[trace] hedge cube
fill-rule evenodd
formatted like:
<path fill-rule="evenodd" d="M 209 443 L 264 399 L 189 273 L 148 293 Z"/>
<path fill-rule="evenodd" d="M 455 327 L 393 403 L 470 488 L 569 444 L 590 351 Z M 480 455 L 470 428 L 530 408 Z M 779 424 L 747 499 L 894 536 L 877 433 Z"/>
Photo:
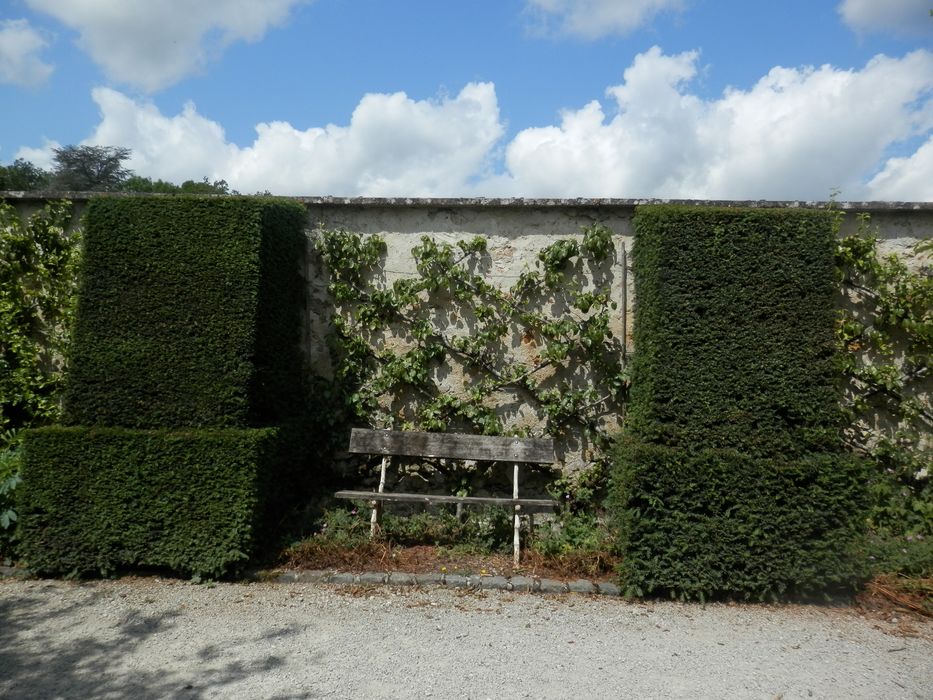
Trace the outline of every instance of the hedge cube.
<path fill-rule="evenodd" d="M 853 587 L 863 575 L 858 556 L 863 534 L 867 475 L 860 460 L 842 453 L 838 434 L 839 398 L 834 367 L 835 278 L 833 229 L 829 212 L 813 210 L 644 206 L 636 210 L 633 258 L 636 293 L 633 381 L 622 439 L 615 454 L 610 510 L 620 536 L 622 586 L 632 595 L 667 594 L 684 598 L 730 597 L 768 599 Z"/>
<path fill-rule="evenodd" d="M 636 212 L 633 257 L 636 297 L 633 334 L 635 346 L 631 400 L 626 419 L 629 432 L 658 443 L 686 447 L 732 448 L 763 457 L 837 447 L 838 393 L 834 365 L 835 277 L 833 256 L 835 244 L 830 213 L 822 210 L 760 209 L 659 206 L 640 206 Z"/>
<path fill-rule="evenodd" d="M 76 575 L 105 574 L 132 567 L 162 567 L 182 573 L 216 577 L 240 570 L 262 538 L 270 536 L 285 510 L 308 492 L 305 459 L 316 441 L 304 418 L 307 401 L 300 344 L 304 286 L 301 274 L 306 213 L 300 204 L 266 198 L 218 197 L 120 197 L 92 199 L 87 210 L 76 326 L 65 400 L 65 421 L 72 425 L 27 432 L 19 507 L 22 550 L 28 566 L 39 572 Z"/>
<path fill-rule="evenodd" d="M 727 597 L 760 600 L 806 597 L 825 592 L 849 590 L 866 573 L 861 560 L 868 474 L 863 461 L 847 455 L 820 453 L 791 459 L 750 457 L 733 450 L 706 449 L 695 451 L 623 439 L 616 450 L 615 494 L 620 500 L 616 512 L 623 545 L 620 577 L 630 595 L 664 595 L 692 599 Z"/>
<path fill-rule="evenodd" d="M 71 366 L 65 397 L 66 424 L 156 428 L 179 427 L 245 427 L 277 424 L 297 410 L 301 402 L 300 309 L 304 294 L 300 266 L 305 243 L 303 228 L 307 212 L 296 203 L 260 198 L 130 197 L 93 199 L 88 206 L 85 227 L 85 248 Z"/>
<path fill-rule="evenodd" d="M 24 444 L 23 491 L 20 507 L 21 552 L 29 568 L 40 573 L 70 575 L 106 575 L 131 567 L 164 567 L 182 573 L 216 577 L 237 571 L 249 558 L 262 528 L 267 489 L 274 478 L 280 456 L 276 429 L 174 430 L 143 430 L 118 428 L 52 427 L 27 431 Z"/>

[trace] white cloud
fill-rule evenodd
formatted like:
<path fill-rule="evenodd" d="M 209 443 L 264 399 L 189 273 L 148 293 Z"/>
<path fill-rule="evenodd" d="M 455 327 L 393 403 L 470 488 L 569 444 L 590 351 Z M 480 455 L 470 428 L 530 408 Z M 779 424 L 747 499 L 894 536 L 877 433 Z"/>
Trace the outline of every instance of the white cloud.
<path fill-rule="evenodd" d="M 696 71 L 696 52 L 666 56 L 656 47 L 638 56 L 624 75 L 623 84 L 607 89 L 618 109 L 609 117 L 597 101 L 563 115 L 560 125 L 522 130 L 506 148 L 506 177 L 497 180 L 497 187 L 510 193 L 531 196 L 577 196 L 806 199 L 827 197 L 833 187 L 841 187 L 845 196 L 859 197 L 869 191 L 860 179 L 876 169 L 889 145 L 933 129 L 933 106 L 928 95 L 933 88 L 933 54 L 920 50 L 899 59 L 876 56 L 860 71 L 844 71 L 827 66 L 800 69 L 774 68 L 748 90 L 729 89 L 718 99 L 704 100 L 686 90 Z"/>
<path fill-rule="evenodd" d="M 26 86 L 33 86 L 44 82 L 53 71 L 53 67 L 43 61 L 38 55 L 41 50 L 47 47 L 48 43 L 25 19 L 0 20 L 0 83 L 5 83 Z"/>
<path fill-rule="evenodd" d="M 933 17 L 929 16 L 933 5 L 927 0 L 843 0 L 837 8 L 845 23 L 854 30 L 861 33 L 892 33 L 898 35 L 924 35 L 933 36 Z"/>
<path fill-rule="evenodd" d="M 271 27 L 285 22 L 292 7 L 306 0 L 215 0 L 191 2 L 187 0 L 26 0 L 30 7 L 52 16 L 79 33 L 78 43 L 112 79 L 151 91 L 163 88 L 201 70 L 227 46 L 237 41 L 258 41 Z"/>
<path fill-rule="evenodd" d="M 921 50 L 896 58 L 878 56 L 856 71 L 830 67 L 774 68 L 748 89 L 733 88 L 711 99 L 690 92 L 700 58 L 695 51 L 668 56 L 656 47 L 636 57 L 618 85 L 607 88 L 606 106 L 596 100 L 562 114 L 559 124 L 522 129 L 506 144 L 493 84 L 471 82 L 455 96 L 417 101 L 401 93 L 364 95 L 346 124 L 300 129 L 286 122 L 259 123 L 253 143 L 241 146 L 228 141 L 221 125 L 198 112 L 192 103 L 175 115 L 163 115 L 155 105 L 108 88 L 93 90 L 102 120 L 85 143 L 128 146 L 134 151 L 130 167 L 143 175 L 178 182 L 188 179 L 224 179 L 241 192 L 269 190 L 279 194 L 400 196 L 651 197 L 746 199 L 824 199 L 838 186 L 847 199 L 933 199 L 933 53 Z M 927 143 L 913 153 L 889 159 L 891 150 L 918 140 Z M 45 148 L 16 154 L 39 163 Z"/>
<path fill-rule="evenodd" d="M 14 156 L 14 160 L 22 158 L 45 170 L 51 170 L 54 165 L 54 149 L 62 147 L 60 143 L 56 141 L 46 139 L 44 144 L 41 148 L 27 147 L 22 147 L 18 149 Z"/>
<path fill-rule="evenodd" d="M 180 114 L 170 117 L 163 115 L 154 104 L 146 101 L 136 101 L 115 90 L 108 88 L 95 88 L 91 93 L 100 110 L 101 120 L 95 131 L 84 143 L 98 145 L 116 145 L 129 147 L 132 151 L 129 167 L 141 174 L 178 183 L 188 179 L 199 179 L 206 175 L 214 177 L 218 170 L 227 170 L 237 147 L 226 142 L 224 131 L 220 125 L 200 115 L 192 103 L 186 104 Z"/>
<path fill-rule="evenodd" d="M 882 170 L 867 184 L 871 199 L 884 200 L 923 201 L 933 202 L 933 135 L 912 156 L 889 159 Z"/>
<path fill-rule="evenodd" d="M 178 116 L 164 116 L 153 104 L 134 100 L 110 88 L 96 88 L 92 94 L 101 111 L 102 121 L 86 143 L 128 146 L 134 153 L 127 165 L 141 174 L 176 182 L 194 178 L 226 179 L 235 189 L 245 192 L 269 190 L 279 194 L 394 195 L 421 196 L 462 193 L 470 179 L 484 175 L 493 147 L 503 134 L 494 87 L 489 83 L 470 83 L 457 96 L 436 100 L 414 100 L 402 93 L 365 95 L 354 111 L 348 125 L 299 130 L 286 122 L 262 123 L 256 126 L 257 137 L 250 146 L 240 147 L 227 141 L 222 126 L 199 114 L 193 104 L 188 104 Z"/>
<path fill-rule="evenodd" d="M 654 16 L 663 11 L 682 9 L 685 0 L 526 0 L 526 11 L 542 29 L 549 30 L 556 26 L 556 31 L 574 35 L 587 39 L 595 39 L 614 34 L 625 35 L 650 21 Z"/>

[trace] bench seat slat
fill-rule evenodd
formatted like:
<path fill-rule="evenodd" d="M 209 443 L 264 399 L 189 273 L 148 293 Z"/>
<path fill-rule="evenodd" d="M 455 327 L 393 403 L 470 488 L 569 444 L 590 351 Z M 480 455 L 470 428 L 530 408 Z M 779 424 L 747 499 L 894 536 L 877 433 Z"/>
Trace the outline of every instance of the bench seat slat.
<path fill-rule="evenodd" d="M 371 430 L 354 428 L 351 432 L 349 452 L 353 453 L 459 459 L 482 461 L 499 461 L 529 463 L 553 463 L 555 459 L 553 440 L 549 438 L 526 438 L 495 436 L 484 436 L 448 433 L 434 433 L 410 431 Z"/>
<path fill-rule="evenodd" d="M 380 493 L 364 491 L 352 491 L 346 490 L 336 492 L 334 497 L 346 499 L 408 502 L 445 503 L 481 503 L 508 506 L 519 505 L 523 507 L 548 508 L 554 508 L 558 505 L 555 500 L 544 499 L 512 498 L 504 497 L 477 497 L 403 493 Z"/>

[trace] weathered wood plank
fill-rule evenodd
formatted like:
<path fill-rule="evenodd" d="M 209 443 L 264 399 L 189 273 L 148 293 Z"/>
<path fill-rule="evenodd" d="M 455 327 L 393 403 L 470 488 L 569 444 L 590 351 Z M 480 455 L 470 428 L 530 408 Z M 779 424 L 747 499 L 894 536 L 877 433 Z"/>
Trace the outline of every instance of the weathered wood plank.
<path fill-rule="evenodd" d="M 494 504 L 492 505 L 510 506 L 519 505 L 523 507 L 548 508 L 553 508 L 557 507 L 557 502 L 549 499 L 543 499 L 484 497 L 452 496 L 425 494 L 399 493 L 382 493 L 363 491 L 345 491 L 337 491 L 334 497 L 353 500 L 440 503 Z"/>
<path fill-rule="evenodd" d="M 527 438 L 407 431 L 367 430 L 354 428 L 351 432 L 349 452 L 354 453 L 460 459 L 483 461 L 499 461 L 533 463 L 551 463 L 555 461 L 553 440 L 549 438 Z"/>

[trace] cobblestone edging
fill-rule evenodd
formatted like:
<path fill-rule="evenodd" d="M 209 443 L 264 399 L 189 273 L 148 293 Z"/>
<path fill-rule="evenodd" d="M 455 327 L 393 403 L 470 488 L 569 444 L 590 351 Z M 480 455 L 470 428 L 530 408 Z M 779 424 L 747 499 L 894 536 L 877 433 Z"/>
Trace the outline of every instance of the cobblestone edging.
<path fill-rule="evenodd" d="M 531 593 L 557 594 L 574 593 L 591 595 L 620 596 L 621 590 L 618 585 L 607 582 L 598 582 L 582 579 L 567 582 L 553 579 L 524 576 L 490 576 L 441 573 L 415 574 L 400 572 L 374 572 L 356 573 L 314 570 L 278 572 L 262 579 L 280 583 L 317 583 L 341 585 L 435 586 L 440 587 L 479 590 L 498 590 Z"/>
<path fill-rule="evenodd" d="M 616 584 L 579 579 L 567 582 L 553 579 L 523 576 L 503 577 L 499 576 L 466 575 L 443 573 L 413 574 L 402 572 L 374 572 L 354 573 L 323 570 L 267 572 L 253 572 L 246 575 L 243 580 L 288 584 L 293 583 L 314 583 L 340 585 L 374 585 L 436 587 L 478 590 L 498 590 L 528 593 L 558 594 L 573 593 L 590 595 L 621 596 L 621 590 Z M 33 579 L 33 573 L 18 567 L 0 566 L 0 578 Z"/>

